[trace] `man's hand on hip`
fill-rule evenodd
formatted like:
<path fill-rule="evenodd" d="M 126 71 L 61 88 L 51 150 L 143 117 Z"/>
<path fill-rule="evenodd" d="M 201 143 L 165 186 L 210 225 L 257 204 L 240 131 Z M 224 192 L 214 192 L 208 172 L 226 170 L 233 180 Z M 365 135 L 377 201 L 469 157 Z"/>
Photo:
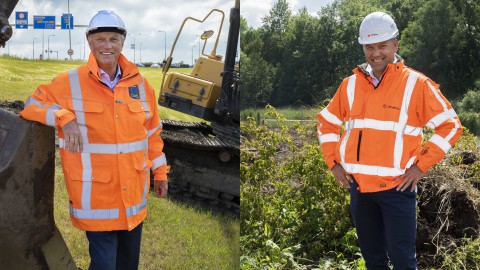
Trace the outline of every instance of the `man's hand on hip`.
<path fill-rule="evenodd" d="M 167 196 L 168 188 L 168 182 L 166 181 L 162 181 L 154 180 L 154 188 L 156 195 L 157 198 L 163 198 Z"/>
<path fill-rule="evenodd" d="M 415 189 L 419 180 L 424 174 L 416 164 L 413 164 L 411 167 L 406 170 L 405 174 L 399 177 L 393 181 L 394 184 L 400 181 L 402 182 L 397 186 L 397 191 L 402 191 L 402 192 L 408 188 L 411 184 L 411 190 L 409 191 L 413 192 Z"/>
<path fill-rule="evenodd" d="M 339 164 L 337 163 L 331 170 L 338 184 L 343 187 L 350 188 L 350 183 L 353 183 L 353 181 L 350 175 L 348 175 L 344 168 Z"/>
<path fill-rule="evenodd" d="M 69 151 L 75 154 L 78 152 L 82 152 L 83 150 L 83 139 L 78 125 L 76 121 L 72 120 L 63 126 L 62 130 L 64 134 L 64 148 Z"/>

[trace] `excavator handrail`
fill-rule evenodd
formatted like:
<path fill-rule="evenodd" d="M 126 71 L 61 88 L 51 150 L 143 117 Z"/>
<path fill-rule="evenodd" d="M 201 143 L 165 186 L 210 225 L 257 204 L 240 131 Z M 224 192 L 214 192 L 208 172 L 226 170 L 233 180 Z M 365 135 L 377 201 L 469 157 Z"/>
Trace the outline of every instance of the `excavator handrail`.
<path fill-rule="evenodd" d="M 169 55 L 166 61 L 162 70 L 162 72 L 164 75 L 162 81 L 162 87 L 163 87 L 165 76 L 168 71 L 169 70 L 172 59 L 173 52 L 174 50 L 179 37 L 182 31 L 184 26 L 188 20 L 193 20 L 202 23 L 214 12 L 218 12 L 221 13 L 222 17 L 215 43 L 212 53 L 215 57 L 216 53 L 216 49 L 218 45 L 220 35 L 224 20 L 225 15 L 223 11 L 218 9 L 213 9 L 201 20 L 196 18 L 190 17 L 186 17 L 182 23 L 180 30 L 178 32 Z"/>

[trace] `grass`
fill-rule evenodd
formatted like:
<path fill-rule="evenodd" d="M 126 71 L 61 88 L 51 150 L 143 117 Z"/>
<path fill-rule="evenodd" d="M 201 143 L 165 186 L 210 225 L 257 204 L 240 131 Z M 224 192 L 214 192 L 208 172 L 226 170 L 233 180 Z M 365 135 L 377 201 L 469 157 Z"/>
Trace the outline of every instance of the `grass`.
<path fill-rule="evenodd" d="M 281 114 L 287 119 L 294 120 L 316 120 L 316 115 L 319 111 L 318 107 L 303 106 L 301 107 L 290 107 L 276 108 L 276 111 Z M 251 117 L 258 118 L 258 115 L 262 119 L 267 119 L 264 114 L 268 111 L 266 108 L 262 108 L 256 109 L 248 108 L 241 111 L 241 119 L 245 121 L 247 117 Z"/>
<path fill-rule="evenodd" d="M 40 84 L 45 84 L 50 82 L 61 72 L 69 70 L 84 64 L 84 61 L 58 61 L 54 60 L 36 61 L 13 58 L 8 58 L 0 57 L 0 74 L 2 74 L 0 93 L 0 100 L 6 100 L 10 101 L 19 100 L 25 101 Z M 161 82 L 163 75 L 161 69 L 155 68 L 140 68 L 140 72 L 144 75 L 153 87 L 158 98 Z M 169 109 L 163 107 L 159 107 L 159 111 L 161 119 L 167 119 L 194 122 L 199 122 L 203 121 L 202 119 Z M 179 72 L 190 73 L 191 68 L 171 68 L 170 72 Z"/>
<path fill-rule="evenodd" d="M 276 111 L 282 115 L 286 120 L 285 125 L 290 126 L 295 123 L 302 122 L 307 122 L 312 124 L 316 122 L 316 114 L 321 110 L 317 107 L 303 106 L 297 107 L 291 107 L 275 108 Z M 241 121 L 245 121 L 249 117 L 253 117 L 256 121 L 257 125 L 265 125 L 269 127 L 274 128 L 279 127 L 276 120 L 273 117 L 266 115 L 268 109 L 264 108 L 249 108 L 243 109 L 240 113 Z"/>
<path fill-rule="evenodd" d="M 168 199 L 157 199 L 151 193 L 148 203 L 149 214 L 144 224 L 141 250 L 140 269 L 239 269 L 239 262 L 240 252 L 239 241 L 240 227 L 238 218 L 204 209 L 197 205 L 182 203 Z M 25 100 L 40 83 L 48 83 L 57 73 L 85 64 L 77 60 L 72 62 L 62 61 L 34 61 L 0 57 L 0 72 L 3 77 L 0 89 L 0 100 Z M 88 269 L 89 262 L 88 243 L 84 232 L 77 229 L 70 223 L 68 205 L 68 197 L 65 186 L 59 156 L 57 152 L 56 159 L 54 209 L 56 223 L 78 267 Z M 160 69 L 141 68 L 141 73 L 151 82 L 157 93 L 160 87 L 162 73 Z M 199 120 L 184 114 L 160 107 L 160 115 L 165 114 L 164 118 L 188 121 Z M 182 71 L 189 72 L 188 68 Z"/>

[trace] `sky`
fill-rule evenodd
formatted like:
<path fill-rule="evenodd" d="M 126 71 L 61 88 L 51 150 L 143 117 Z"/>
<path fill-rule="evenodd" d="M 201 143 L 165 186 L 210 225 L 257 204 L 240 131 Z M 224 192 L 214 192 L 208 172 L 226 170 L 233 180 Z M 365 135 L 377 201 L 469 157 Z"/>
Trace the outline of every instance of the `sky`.
<path fill-rule="evenodd" d="M 230 10 L 234 5 L 234 0 L 185 0 L 181 1 L 159 0 L 152 1 L 142 0 L 69 0 L 70 6 L 70 12 L 74 17 L 74 25 L 88 25 L 92 17 L 100 10 L 106 9 L 115 11 L 122 19 L 126 26 L 128 34 L 123 47 L 123 53 L 130 61 L 143 62 L 162 62 L 165 55 L 165 36 L 166 38 L 166 54 L 168 57 L 178 31 L 184 19 L 189 16 L 202 20 L 212 9 L 220 9 L 226 14 L 217 48 L 217 54 L 224 55 L 225 51 L 228 32 Z M 70 47 L 69 36 L 69 31 L 60 28 L 43 30 L 35 29 L 31 26 L 27 29 L 15 29 L 15 11 L 27 11 L 29 24 L 33 24 L 33 16 L 56 16 L 56 24 L 59 25 L 61 16 L 68 13 L 68 0 L 20 0 L 9 18 L 9 22 L 15 32 L 4 48 L 0 48 L 0 55 L 8 54 L 31 59 L 34 53 L 37 60 L 43 50 L 58 51 L 58 58 L 64 59 L 69 57 L 67 52 Z M 199 47 L 200 35 L 206 30 L 215 30 L 214 36 L 208 40 L 205 52 L 210 53 L 220 26 L 221 16 L 219 12 L 214 12 L 203 24 L 190 20 L 186 24 L 178 41 L 173 56 L 173 64 L 182 61 L 187 64 L 198 58 L 199 48 L 204 46 L 202 41 Z M 71 47 L 74 52 L 72 59 L 88 59 L 90 51 L 85 36 L 86 27 L 75 27 L 71 32 Z M 57 53 L 53 52 L 49 58 L 57 59 Z M 135 42 L 136 46 L 135 52 L 130 46 Z M 48 58 L 47 52 L 44 58 Z"/>
<path fill-rule="evenodd" d="M 124 43 L 123 53 L 130 61 L 141 62 L 162 62 L 165 55 L 169 55 L 176 36 L 184 19 L 189 16 L 202 20 L 213 8 L 223 10 L 225 14 L 223 26 L 217 48 L 217 54 L 224 55 L 228 32 L 230 10 L 234 5 L 235 0 L 184 0 L 180 1 L 160 0 L 151 1 L 143 0 L 69 0 L 70 6 L 70 12 L 74 17 L 74 25 L 87 25 L 92 17 L 100 10 L 105 9 L 114 10 L 123 20 L 127 28 L 128 35 Z M 60 28 L 43 30 L 35 29 L 31 26 L 27 29 L 15 29 L 15 11 L 27 11 L 29 24 L 33 24 L 33 16 L 56 16 L 56 25 L 60 24 L 60 19 L 63 14 L 68 13 L 68 0 L 20 0 L 9 19 L 14 31 L 13 36 L 4 48 L 0 48 L 0 55 L 7 54 L 31 59 L 34 53 L 36 60 L 42 51 L 51 50 L 50 58 L 68 59 L 67 51 L 70 47 L 74 50 L 73 59 L 88 59 L 90 51 L 85 36 L 86 27 L 76 26 L 71 32 L 71 46 L 69 39 L 69 31 Z M 203 23 L 188 21 L 177 43 L 173 56 L 173 63 L 183 62 L 190 64 L 198 58 L 199 50 L 204 46 L 198 37 L 206 30 L 214 30 L 216 36 L 221 20 L 221 13 L 215 12 Z M 273 5 L 278 0 L 241 0 L 241 15 L 246 19 L 249 26 L 256 28 L 261 26 L 263 17 L 268 14 Z M 333 2 L 333 0 L 287 0 L 294 14 L 304 5 L 313 16 L 324 6 Z M 213 50 L 214 36 L 208 40 L 205 52 L 209 53 Z M 130 46 L 135 42 L 135 51 Z M 47 59 L 48 53 L 44 53 Z"/>

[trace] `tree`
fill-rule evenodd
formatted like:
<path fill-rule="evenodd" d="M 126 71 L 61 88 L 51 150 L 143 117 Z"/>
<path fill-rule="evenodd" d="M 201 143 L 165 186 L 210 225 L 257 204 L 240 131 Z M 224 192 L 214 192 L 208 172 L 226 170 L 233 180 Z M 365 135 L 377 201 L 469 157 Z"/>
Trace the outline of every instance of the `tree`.
<path fill-rule="evenodd" d="M 285 0 L 278 0 L 278 2 L 275 2 L 272 8 L 267 16 L 262 19 L 263 23 L 261 29 L 261 35 L 264 45 L 261 52 L 264 59 L 275 66 L 282 61 L 281 56 L 283 53 L 284 39 L 284 35 L 287 29 L 291 14 L 291 11 L 287 1 Z"/>
<path fill-rule="evenodd" d="M 448 98 L 459 97 L 472 87 L 478 75 L 480 66 L 479 61 L 480 42 L 479 29 L 480 10 L 478 2 L 467 0 L 457 0 L 455 5 L 450 0 L 430 0 L 420 7 L 404 32 L 400 44 L 400 51 L 404 57 L 407 64 L 424 73 L 442 86 L 442 90 Z"/>
<path fill-rule="evenodd" d="M 240 104 L 242 109 L 254 107 L 265 106 L 269 101 L 270 95 L 272 91 L 272 81 L 275 71 L 272 66 L 260 57 L 258 53 L 249 55 L 241 52 L 242 70 L 242 74 L 241 87 L 242 91 Z"/>

